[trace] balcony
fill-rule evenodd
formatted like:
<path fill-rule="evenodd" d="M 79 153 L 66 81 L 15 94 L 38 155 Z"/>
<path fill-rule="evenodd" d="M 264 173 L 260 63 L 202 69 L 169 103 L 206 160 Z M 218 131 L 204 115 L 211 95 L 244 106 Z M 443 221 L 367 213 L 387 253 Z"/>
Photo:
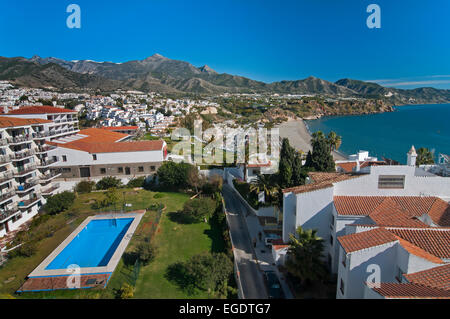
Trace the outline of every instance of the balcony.
<path fill-rule="evenodd" d="M 57 148 L 58 147 L 50 145 L 46 145 L 44 146 L 40 146 L 36 152 L 36 153 L 40 154 L 45 153 L 49 151 L 53 150 Z"/>
<path fill-rule="evenodd" d="M 10 191 L 0 194 L 0 203 L 1 203 L 8 200 L 14 196 L 16 195 L 15 191 Z"/>
<path fill-rule="evenodd" d="M 53 192 L 60 188 L 60 184 L 58 183 L 53 184 L 51 187 L 50 187 L 47 189 L 41 191 L 42 195 L 45 196 L 49 196 L 53 195 Z"/>
<path fill-rule="evenodd" d="M 43 183 L 44 183 L 48 182 L 57 177 L 61 175 L 61 171 L 59 169 L 58 171 L 50 172 L 52 173 L 45 174 L 40 178 L 40 182 Z"/>
<path fill-rule="evenodd" d="M 35 197 L 32 198 L 27 200 L 19 201 L 18 205 L 19 209 L 27 209 L 34 205 L 41 200 L 41 194 L 39 194 L 35 193 Z"/>
<path fill-rule="evenodd" d="M 40 165 L 39 163 L 37 166 L 39 168 L 45 168 L 57 162 L 60 162 L 56 159 L 52 159 L 50 160 L 46 160 L 48 161 L 42 160 Z"/>
<path fill-rule="evenodd" d="M 8 140 L 5 138 L 1 139 L 0 140 L 0 147 L 3 146 L 5 146 L 9 144 Z"/>
<path fill-rule="evenodd" d="M 0 165 L 10 163 L 11 161 L 11 156 L 9 155 L 0 155 Z"/>
<path fill-rule="evenodd" d="M 35 151 L 30 149 L 29 149 L 25 151 L 20 151 L 10 155 L 11 160 L 14 161 L 20 161 L 30 157 L 34 155 L 35 155 Z"/>
<path fill-rule="evenodd" d="M 34 186 L 38 185 L 39 182 L 36 178 L 25 183 L 18 186 L 17 185 L 16 192 L 17 193 L 25 193 L 31 190 Z"/>
<path fill-rule="evenodd" d="M 36 165 L 31 165 L 27 167 L 19 167 L 17 168 L 17 172 L 14 173 L 14 177 L 22 177 L 36 170 L 37 169 Z"/>
<path fill-rule="evenodd" d="M 0 222 L 4 222 L 5 221 L 12 216 L 18 213 L 19 211 L 18 207 L 17 206 L 13 206 L 5 209 L 0 209 Z"/>
<path fill-rule="evenodd" d="M 1 184 L 10 180 L 14 178 L 14 176 L 12 172 L 7 172 L 0 174 L 0 184 Z"/>
<path fill-rule="evenodd" d="M 7 140 L 10 145 L 13 144 L 18 144 L 30 142 L 32 141 L 32 136 L 30 135 L 23 135 L 25 136 L 20 136 L 8 138 Z"/>

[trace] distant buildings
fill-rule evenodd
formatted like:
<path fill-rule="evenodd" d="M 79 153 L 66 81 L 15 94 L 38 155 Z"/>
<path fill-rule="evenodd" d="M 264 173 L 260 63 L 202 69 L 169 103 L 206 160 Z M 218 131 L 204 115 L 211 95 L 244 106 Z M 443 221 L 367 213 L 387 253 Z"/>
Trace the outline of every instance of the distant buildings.
<path fill-rule="evenodd" d="M 283 243 L 289 242 L 289 234 L 294 234 L 298 226 L 307 229 L 317 229 L 320 237 L 324 239 L 325 248 L 324 257 L 333 273 L 338 275 L 336 298 L 357 298 L 374 297 L 385 298 L 402 297 L 406 298 L 443 296 L 449 293 L 436 291 L 432 283 L 428 288 L 418 289 L 411 278 L 417 278 L 416 273 L 424 271 L 433 272 L 435 268 L 450 263 L 450 179 L 430 174 L 415 166 L 415 153 L 413 149 L 408 153 L 408 165 L 388 166 L 368 166 L 359 172 L 345 173 L 310 173 L 310 179 L 308 184 L 283 190 Z M 381 288 L 371 287 L 371 274 L 376 271 Z M 446 290 L 450 288 L 450 278 L 446 277 Z M 278 252 L 277 257 L 283 258 Z"/>

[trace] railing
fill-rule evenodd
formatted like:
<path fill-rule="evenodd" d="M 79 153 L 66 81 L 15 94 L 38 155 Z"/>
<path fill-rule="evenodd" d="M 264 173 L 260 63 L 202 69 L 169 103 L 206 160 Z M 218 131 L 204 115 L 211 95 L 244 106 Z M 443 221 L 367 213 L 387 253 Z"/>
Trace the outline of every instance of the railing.
<path fill-rule="evenodd" d="M 38 165 L 38 167 L 45 167 L 53 164 L 59 161 L 56 159 L 52 159 L 50 160 L 46 160 L 48 161 L 43 160 L 42 159 L 41 164 Z"/>
<path fill-rule="evenodd" d="M 27 150 L 24 152 L 17 152 L 13 154 L 10 155 L 11 160 L 20 160 L 29 157 L 33 155 L 35 155 L 35 151 L 30 149 L 31 150 Z"/>
<path fill-rule="evenodd" d="M 41 199 L 41 193 L 34 193 L 35 197 L 31 198 L 27 200 L 23 200 L 18 203 L 19 210 L 20 209 L 22 209 L 27 208 L 35 203 Z"/>
<path fill-rule="evenodd" d="M 0 194 L 0 202 L 4 201 L 14 196 L 15 194 L 16 196 L 16 192 L 14 191 L 10 191 L 5 193 Z"/>
<path fill-rule="evenodd" d="M 56 184 L 52 184 L 52 186 L 47 189 L 41 191 L 42 193 L 42 195 L 51 195 L 53 191 L 54 191 L 60 188 L 60 184 L 58 183 L 54 183 Z"/>
<path fill-rule="evenodd" d="M 14 176 L 12 172 L 8 172 L 6 173 L 0 174 L 0 183 L 2 183 L 9 180 L 13 178 L 13 176 Z"/>
<path fill-rule="evenodd" d="M 16 191 L 17 192 L 23 192 L 27 191 L 38 184 L 38 180 L 36 179 L 34 179 L 21 185 L 17 186 Z"/>
<path fill-rule="evenodd" d="M 28 135 L 23 136 L 11 137 L 7 139 L 8 143 L 11 144 L 24 142 L 28 142 L 32 140 L 32 136 Z"/>
<path fill-rule="evenodd" d="M 51 173 L 45 174 L 40 178 L 41 182 L 43 181 L 47 181 L 61 174 L 61 171 L 60 170 L 56 170 L 52 172 Z"/>
<path fill-rule="evenodd" d="M 0 164 L 9 163 L 11 160 L 11 156 L 9 155 L 0 155 Z"/>
<path fill-rule="evenodd" d="M 38 149 L 38 152 L 41 153 L 47 152 L 53 150 L 57 148 L 56 146 L 48 145 L 44 146 L 40 146 Z"/>
<path fill-rule="evenodd" d="M 4 221 L 11 216 L 19 212 L 19 210 L 17 206 L 13 206 L 15 207 L 8 208 L 4 210 L 5 209 L 0 209 L 0 222 L 2 222 Z"/>
<path fill-rule="evenodd" d="M 37 166 L 35 165 L 29 165 L 31 166 L 23 167 L 18 167 L 17 170 L 14 175 L 16 176 L 20 176 L 28 173 L 33 171 L 37 169 Z"/>

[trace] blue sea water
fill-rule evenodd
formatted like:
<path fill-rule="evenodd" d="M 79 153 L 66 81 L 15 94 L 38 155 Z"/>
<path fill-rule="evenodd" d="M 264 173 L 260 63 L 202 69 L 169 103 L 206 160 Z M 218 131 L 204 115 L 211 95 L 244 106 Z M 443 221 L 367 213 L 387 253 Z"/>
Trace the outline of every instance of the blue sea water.
<path fill-rule="evenodd" d="M 65 269 L 72 264 L 76 264 L 82 268 L 87 267 L 99 267 L 106 266 L 113 255 L 132 222 L 134 218 L 120 218 L 118 219 L 111 219 L 93 220 L 88 223 L 85 227 L 53 260 L 46 268 L 46 270 L 61 269 Z"/>
<path fill-rule="evenodd" d="M 439 153 L 450 154 L 450 104 L 397 106 L 394 112 L 366 115 L 324 117 L 317 120 L 305 121 L 311 132 L 321 131 L 327 134 L 332 130 L 342 137 L 342 144 L 339 151 L 347 155 L 354 154 L 360 150 L 369 151 L 369 155 L 378 157 L 379 159 L 383 156 L 406 164 L 406 155 L 413 144 L 417 148 L 426 147 L 435 152 L 435 160 Z"/>

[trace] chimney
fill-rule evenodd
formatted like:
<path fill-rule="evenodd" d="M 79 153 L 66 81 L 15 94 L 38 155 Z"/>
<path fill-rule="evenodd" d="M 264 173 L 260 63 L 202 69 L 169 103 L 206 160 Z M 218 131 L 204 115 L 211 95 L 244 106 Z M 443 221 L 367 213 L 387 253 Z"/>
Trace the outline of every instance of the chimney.
<path fill-rule="evenodd" d="M 356 167 L 355 171 L 358 172 L 360 172 L 361 167 L 360 166 L 360 162 L 358 159 L 356 162 Z"/>
<path fill-rule="evenodd" d="M 416 166 L 416 164 L 417 154 L 414 146 L 412 146 L 410 150 L 407 154 L 407 165 L 410 166 Z"/>
<path fill-rule="evenodd" d="M 7 105 L 6 104 L 3 108 L 3 111 L 6 115 L 9 111 L 9 109 Z"/>

